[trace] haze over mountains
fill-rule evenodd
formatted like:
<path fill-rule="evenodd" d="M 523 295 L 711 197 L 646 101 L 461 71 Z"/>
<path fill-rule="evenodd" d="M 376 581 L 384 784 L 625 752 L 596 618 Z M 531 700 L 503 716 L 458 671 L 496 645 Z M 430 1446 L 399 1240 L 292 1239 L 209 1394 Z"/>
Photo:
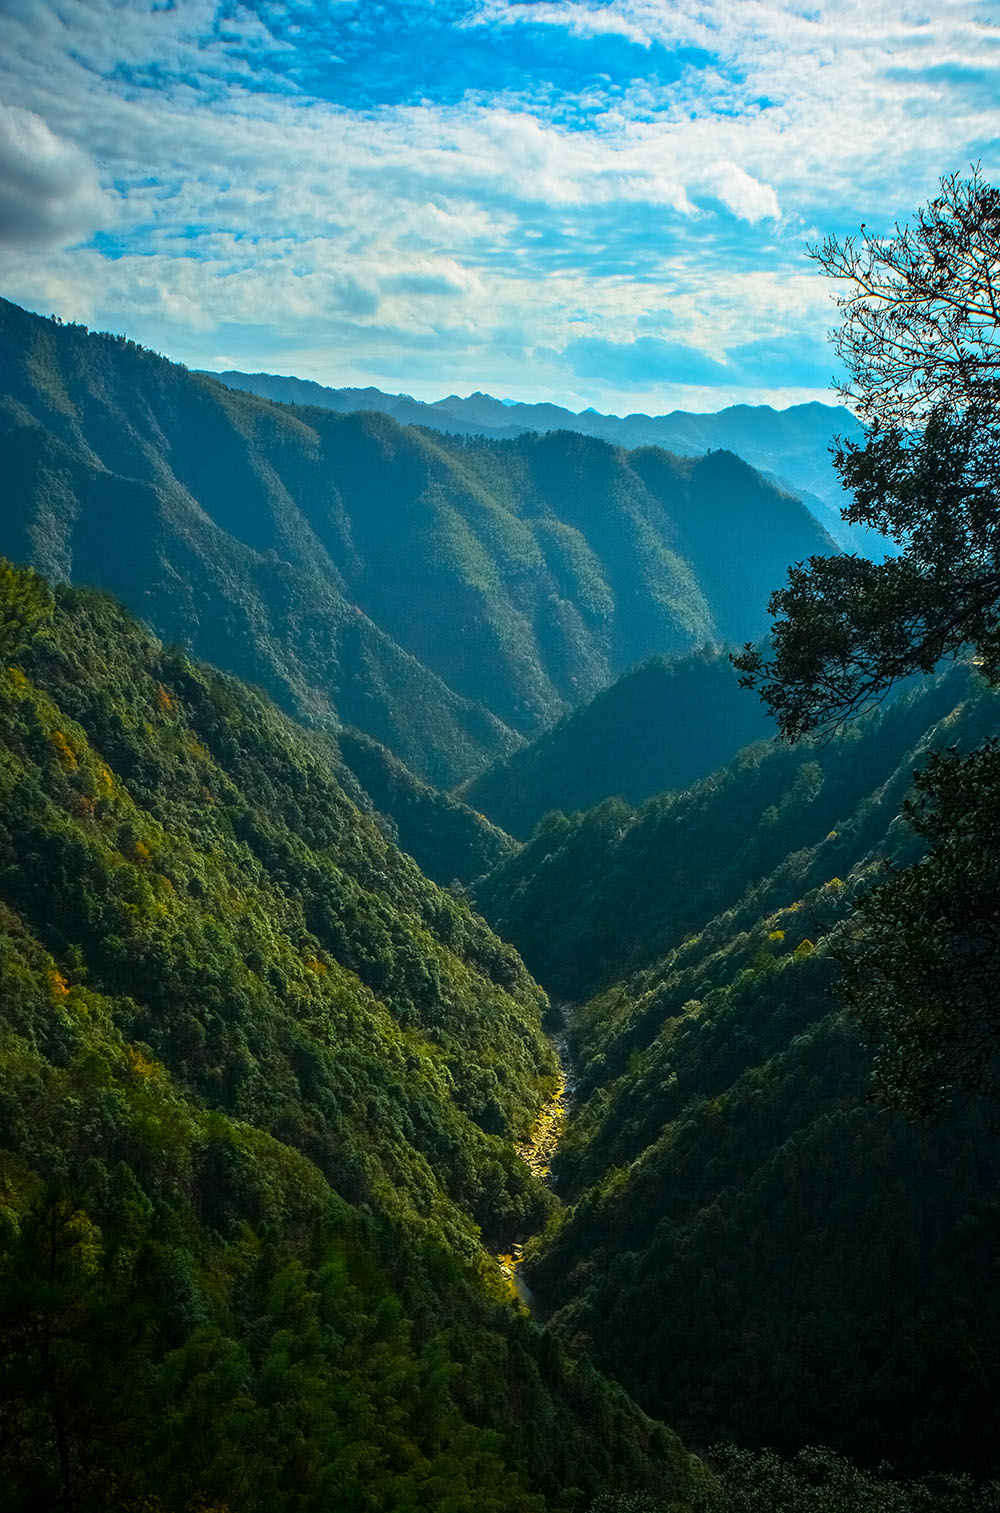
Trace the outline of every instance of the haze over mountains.
<path fill-rule="evenodd" d="M 287 710 L 318 720 L 339 719 L 376 737 L 423 777 L 445 787 L 473 774 L 651 655 L 756 638 L 765 630 L 767 594 L 791 562 L 833 547 L 807 508 L 727 451 L 686 459 L 647 445 L 631 452 L 596 438 L 563 431 L 501 440 L 449 436 L 407 426 L 376 412 L 348 414 L 280 405 L 227 388 L 120 339 L 45 320 L 5 303 L 0 308 L 0 436 L 5 452 L 8 506 L 0 523 L 0 549 L 56 578 L 99 583 L 122 595 L 164 636 L 267 688 Z"/>
<path fill-rule="evenodd" d="M 831 448 L 835 435 L 854 440 L 861 432 L 857 421 L 847 408 L 816 403 L 800 404 L 778 411 L 769 406 L 734 405 L 715 413 L 674 412 L 655 416 L 635 413 L 622 417 L 600 413 L 590 408 L 577 413 L 556 404 L 500 400 L 480 391 L 464 397 L 454 394 L 430 403 L 375 388 L 334 388 L 298 378 L 230 370 L 215 375 L 229 386 L 282 402 L 325 407 L 337 411 L 378 410 L 404 423 L 426 426 L 452 434 L 512 437 L 530 431 L 572 430 L 628 448 L 658 446 L 681 455 L 700 455 L 715 448 L 731 451 L 804 500 L 842 549 L 883 555 L 887 543 L 870 531 L 844 523 L 839 513 L 848 500 L 832 467 Z"/>

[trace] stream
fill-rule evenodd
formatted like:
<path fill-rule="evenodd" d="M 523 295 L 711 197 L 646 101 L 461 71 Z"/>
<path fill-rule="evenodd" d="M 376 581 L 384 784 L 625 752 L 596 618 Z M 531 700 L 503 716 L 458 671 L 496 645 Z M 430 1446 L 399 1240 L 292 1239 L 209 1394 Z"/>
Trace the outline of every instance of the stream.
<path fill-rule="evenodd" d="M 574 1085 L 566 1032 L 562 1031 L 552 1039 L 559 1058 L 560 1068 L 556 1090 L 539 1112 L 529 1139 L 516 1145 L 517 1153 L 537 1178 L 548 1184 L 551 1164 L 565 1125 Z M 517 1298 L 530 1312 L 534 1312 L 534 1297 L 521 1272 L 524 1253 L 524 1241 L 520 1240 L 513 1244 L 510 1252 L 497 1257 L 499 1268 Z"/>

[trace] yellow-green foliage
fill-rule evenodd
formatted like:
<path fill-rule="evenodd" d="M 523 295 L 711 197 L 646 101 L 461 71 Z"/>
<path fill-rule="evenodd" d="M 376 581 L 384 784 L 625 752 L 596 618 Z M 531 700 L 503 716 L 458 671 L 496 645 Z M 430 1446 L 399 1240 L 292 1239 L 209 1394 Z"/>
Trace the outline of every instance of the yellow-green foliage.
<path fill-rule="evenodd" d="M 0 1220 L 0 1336 L 4 1339 L 0 1469 L 6 1507 L 180 1513 L 212 1507 L 243 1513 L 316 1513 L 334 1507 L 533 1513 L 580 1506 L 612 1474 L 663 1492 L 688 1484 L 687 1462 L 675 1440 L 550 1344 L 504 1304 L 496 1267 L 483 1247 L 542 1224 L 552 1202 L 515 1150 L 551 1089 L 556 1060 L 539 1027 L 544 998 L 515 955 L 458 901 L 427 882 L 337 784 L 330 748 L 309 741 L 257 695 L 161 647 L 101 596 L 60 592 L 44 653 L 0 674 Z M 544 1433 L 526 1436 L 519 1417 L 526 1401 Z"/>
<path fill-rule="evenodd" d="M 15 660 L 48 623 L 52 613 L 52 593 L 44 580 L 31 570 L 19 568 L 0 556 L 0 664 Z"/>

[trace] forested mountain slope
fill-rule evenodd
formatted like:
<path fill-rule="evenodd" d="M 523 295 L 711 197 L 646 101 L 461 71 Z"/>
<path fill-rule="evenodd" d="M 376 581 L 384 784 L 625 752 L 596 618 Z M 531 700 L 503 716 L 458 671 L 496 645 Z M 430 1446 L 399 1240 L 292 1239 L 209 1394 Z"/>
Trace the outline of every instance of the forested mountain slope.
<path fill-rule="evenodd" d="M 372 805 L 391 839 L 416 860 L 425 875 L 443 886 L 471 883 L 514 852 L 517 842 L 467 803 L 420 780 L 380 744 L 355 729 L 343 728 L 337 734 L 335 747 L 346 770 L 360 787 L 359 801 Z"/>
<path fill-rule="evenodd" d="M 495 442 L 454 438 L 401 426 L 384 416 L 281 406 L 232 390 L 113 337 L 41 319 L 0 303 L 0 435 L 5 477 L 0 549 L 59 578 L 99 582 L 124 596 L 158 631 L 267 688 L 290 711 L 354 725 L 385 744 L 421 776 L 445 787 L 472 774 L 646 657 L 718 639 L 745 641 L 763 630 L 768 589 L 790 563 L 830 544 L 805 508 L 727 453 L 682 460 L 650 448 L 632 455 L 596 439 L 565 433 Z"/>
<path fill-rule="evenodd" d="M 334 554 L 352 553 L 336 489 L 323 464 L 320 436 L 289 411 L 237 396 L 121 339 L 40 320 L 5 302 L 0 305 L 0 442 L 4 463 L 0 550 L 57 578 L 94 583 L 113 589 L 164 636 L 265 687 L 285 708 L 310 718 L 357 724 L 435 781 L 448 784 L 489 757 L 518 745 L 518 737 L 474 701 L 463 700 L 367 616 L 348 593 Z"/>
<path fill-rule="evenodd" d="M 707 414 L 678 411 L 656 416 L 634 413 L 621 417 L 588 409 L 577 413 L 552 403 L 529 403 L 500 400 L 480 392 L 464 397 L 452 394 L 431 404 L 373 388 L 335 388 L 293 377 L 228 371 L 215 375 L 229 386 L 282 402 L 327 407 L 343 413 L 367 409 L 387 413 L 403 423 L 427 426 L 454 434 L 510 437 L 529 431 L 573 430 L 628 448 L 654 445 L 682 455 L 697 455 L 719 448 L 731 451 L 804 498 L 826 529 L 847 549 L 862 549 L 873 541 L 873 533 L 848 526 L 838 516 L 846 498 L 831 464 L 830 447 L 835 436 L 857 437 L 857 421 L 845 407 L 808 403 L 777 411 L 769 406 L 736 405 Z"/>
<path fill-rule="evenodd" d="M 592 808 L 606 797 L 619 796 L 634 805 L 663 790 L 687 787 L 730 759 L 744 745 L 770 736 L 771 726 L 756 698 L 742 689 L 727 655 L 706 649 L 684 658 L 656 658 L 627 673 L 590 702 L 564 717 L 557 725 L 462 787 L 463 798 L 512 834 L 526 839 L 541 818 L 554 809 L 570 812 Z"/>
<path fill-rule="evenodd" d="M 960 667 L 829 739 L 788 744 L 771 741 L 748 746 L 732 761 L 685 792 L 661 794 L 634 808 L 615 798 L 576 816 L 552 813 L 522 849 L 475 885 L 475 902 L 503 936 L 516 944 L 531 969 L 551 992 L 577 1000 L 653 960 L 745 896 L 755 898 L 771 877 L 787 878 L 780 886 L 798 897 L 807 860 L 817 862 L 809 848 L 826 843 L 820 868 L 843 877 L 867 850 L 879 844 L 908 789 L 919 746 L 969 693 L 971 671 Z M 989 702 L 985 694 L 973 701 L 990 729 Z M 947 722 L 938 738 L 946 745 Z"/>
<path fill-rule="evenodd" d="M 105 596 L 45 585 L 0 563 L 0 1333 L 0 1458 L 5 1504 L 15 1508 L 303 1510 L 579 1508 L 603 1486 L 642 1487 L 685 1504 L 693 1470 L 674 1437 L 509 1307 L 479 1234 L 494 1243 L 537 1221 L 552 1202 L 514 1151 L 551 1083 L 554 1056 L 539 1027 L 543 998 L 512 950 L 398 852 L 337 784 L 329 755 L 246 687 L 161 646 Z"/>
<path fill-rule="evenodd" d="M 967 1107 L 935 1129 L 915 1127 L 870 1101 L 870 1058 L 829 990 L 837 972 L 828 947 L 850 923 L 853 898 L 880 873 L 882 856 L 910 861 L 918 842 L 898 814 L 915 770 L 934 747 L 975 746 L 1000 723 L 1000 700 L 960 667 L 824 744 L 756 747 L 690 792 L 652 801 L 637 810 L 612 802 L 572 821 L 555 816 L 479 895 L 552 991 L 586 1000 L 567 1011 L 577 1073 L 577 1105 L 555 1163 L 557 1190 L 570 1206 L 537 1252 L 529 1276 L 560 1335 L 590 1349 L 652 1411 L 669 1415 L 696 1445 L 727 1436 L 748 1445 L 828 1444 L 864 1461 L 996 1471 L 1000 1397 L 1000 1316 L 994 1262 L 1000 1243 L 1000 1148 L 978 1111 Z"/>

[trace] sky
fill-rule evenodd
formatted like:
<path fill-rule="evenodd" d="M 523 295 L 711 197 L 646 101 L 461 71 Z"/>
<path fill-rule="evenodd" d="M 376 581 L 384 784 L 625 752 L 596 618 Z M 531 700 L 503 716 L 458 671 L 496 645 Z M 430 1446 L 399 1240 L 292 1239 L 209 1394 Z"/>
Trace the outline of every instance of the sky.
<path fill-rule="evenodd" d="M 1000 180 L 1000 4 L 995 0 L 388 0 L 246 0 L 0 0 L 0 294 L 31 309 L 126 335 L 192 367 L 295 374 L 335 386 L 372 384 L 427 400 L 472 391 L 619 413 L 717 409 L 731 403 L 833 402 L 835 290 L 807 254 L 824 237 L 891 228 L 932 197 L 942 176 L 980 162 L 987 180 Z"/>

